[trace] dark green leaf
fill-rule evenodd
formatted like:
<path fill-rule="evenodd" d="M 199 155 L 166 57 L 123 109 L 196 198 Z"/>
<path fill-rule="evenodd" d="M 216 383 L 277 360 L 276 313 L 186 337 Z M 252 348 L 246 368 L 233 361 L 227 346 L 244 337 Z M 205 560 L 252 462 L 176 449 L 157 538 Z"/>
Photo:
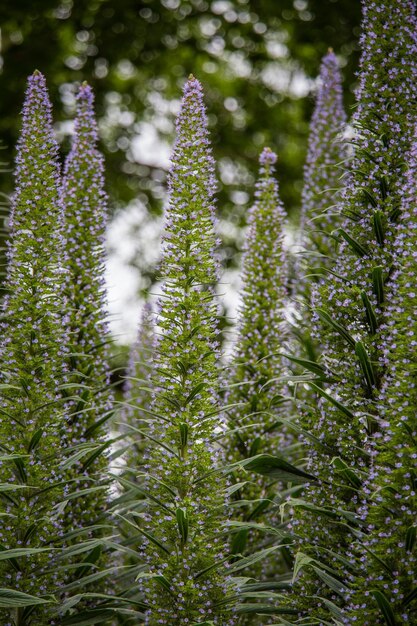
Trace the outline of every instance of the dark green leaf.
<path fill-rule="evenodd" d="M 383 246 L 385 239 L 385 234 L 384 219 L 383 214 L 380 210 L 376 210 L 373 215 L 372 220 L 373 227 L 375 234 L 376 239 L 379 244 Z"/>
<path fill-rule="evenodd" d="M 411 592 L 404 598 L 403 605 L 406 606 L 411 603 L 411 602 L 417 598 L 417 588 L 416 588 Z"/>
<path fill-rule="evenodd" d="M 354 487 L 358 489 L 361 487 L 362 483 L 361 479 L 357 476 L 353 470 L 339 457 L 334 457 L 331 462 L 338 472 L 340 474 Z"/>
<path fill-rule="evenodd" d="M 190 403 L 200 392 L 203 389 L 208 385 L 204 382 L 200 382 L 193 388 L 186 400 L 185 403 L 186 404 Z"/>
<path fill-rule="evenodd" d="M 90 553 L 86 556 L 82 562 L 84 564 L 76 570 L 74 575 L 77 580 L 83 577 L 99 559 L 102 553 L 102 546 L 98 545 L 93 548 Z"/>
<path fill-rule="evenodd" d="M 333 319 L 330 314 L 326 311 L 322 309 L 315 309 L 315 311 L 321 320 L 329 326 L 334 330 L 353 347 L 355 346 L 355 340 L 345 328 L 345 327 Z"/>
<path fill-rule="evenodd" d="M 342 597 L 344 597 L 346 593 L 346 586 L 338 579 L 331 575 L 323 569 L 317 566 L 318 565 L 313 565 L 312 568 L 323 582 L 331 589 L 335 592 Z"/>
<path fill-rule="evenodd" d="M 387 625 L 390 626 L 398 626 L 396 619 L 390 604 L 384 593 L 379 590 L 372 590 L 372 593 L 384 618 Z"/>
<path fill-rule="evenodd" d="M 361 294 L 361 298 L 365 308 L 367 323 L 368 323 L 371 334 L 375 334 L 377 327 L 377 320 L 375 312 L 366 292 L 362 290 Z"/>
<path fill-rule="evenodd" d="M 354 414 L 344 405 L 334 398 L 329 394 L 325 391 L 310 381 L 309 386 L 313 388 L 316 392 L 335 406 L 346 416 L 351 419 L 355 419 Z"/>
<path fill-rule="evenodd" d="M 354 252 L 360 257 L 366 256 L 368 252 L 366 248 L 353 238 L 343 229 L 339 229 L 338 231 L 339 233 L 342 237 L 349 245 Z"/>
<path fill-rule="evenodd" d="M 240 554 L 244 552 L 246 548 L 249 531 L 248 529 L 242 529 L 236 533 L 232 540 L 231 545 L 231 550 L 232 554 Z"/>
<path fill-rule="evenodd" d="M 378 203 L 376 199 L 371 193 L 369 190 L 363 188 L 361 191 L 362 191 L 364 198 L 365 201 L 368 202 L 375 208 L 378 206 Z"/>
<path fill-rule="evenodd" d="M 51 603 L 52 601 L 51 599 L 47 599 L 39 598 L 33 596 L 22 592 L 11 589 L 4 588 L 0 588 L 0 607 L 9 608 L 14 608 Z"/>
<path fill-rule="evenodd" d="M 188 518 L 186 509 L 182 508 L 177 508 L 176 512 L 176 516 L 178 528 L 181 539 L 182 544 L 185 544 L 187 542 L 188 534 Z"/>
<path fill-rule="evenodd" d="M 180 435 L 181 447 L 184 448 L 187 446 L 188 436 L 188 425 L 185 423 L 180 423 L 179 425 Z"/>
<path fill-rule="evenodd" d="M 355 345 L 355 352 L 359 360 L 360 365 L 369 390 L 372 391 L 373 387 L 375 387 L 377 383 L 376 377 L 373 366 L 365 347 L 361 341 L 358 341 Z"/>
<path fill-rule="evenodd" d="M 259 551 L 249 556 L 241 558 L 240 560 L 232 564 L 228 569 L 228 573 L 234 573 L 252 565 L 257 562 L 264 559 L 268 556 L 273 552 L 279 549 L 281 546 L 277 545 Z"/>
<path fill-rule="evenodd" d="M 43 429 L 38 429 L 32 436 L 28 446 L 28 452 L 30 452 L 36 448 L 42 437 L 43 433 Z"/>
<path fill-rule="evenodd" d="M 292 465 L 280 458 L 267 454 L 263 454 L 244 460 L 238 463 L 238 464 L 246 469 L 265 476 L 288 482 L 303 483 L 308 481 L 315 480 L 315 477 Z"/>
<path fill-rule="evenodd" d="M 384 289 L 383 272 L 383 268 L 380 266 L 378 266 L 372 269 L 372 279 L 374 292 L 377 298 L 379 305 L 384 301 Z"/>
<path fill-rule="evenodd" d="M 299 365 L 319 376 L 325 378 L 325 372 L 323 367 L 317 362 L 305 359 L 284 353 L 280 355 Z"/>
<path fill-rule="evenodd" d="M 406 533 L 405 546 L 407 552 L 411 552 L 413 549 L 415 543 L 416 537 L 416 530 L 417 530 L 416 526 L 413 526 L 409 527 Z"/>
<path fill-rule="evenodd" d="M 150 541 L 160 549 L 167 554 L 170 555 L 170 551 L 166 546 L 150 533 L 149 533 L 143 529 L 138 526 L 138 531 L 143 535 Z"/>

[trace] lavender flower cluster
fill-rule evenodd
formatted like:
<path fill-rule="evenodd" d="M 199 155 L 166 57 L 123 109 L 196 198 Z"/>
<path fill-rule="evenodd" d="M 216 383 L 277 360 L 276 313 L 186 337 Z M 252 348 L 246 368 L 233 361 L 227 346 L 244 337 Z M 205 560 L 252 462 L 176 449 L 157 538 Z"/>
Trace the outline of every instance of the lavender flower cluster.
<path fill-rule="evenodd" d="M 77 491 L 90 486 L 87 468 L 80 460 L 79 445 L 88 442 L 96 450 L 100 444 L 96 430 L 87 436 L 86 431 L 110 409 L 111 395 L 108 389 L 107 368 L 102 346 L 105 321 L 103 286 L 102 220 L 103 214 L 102 169 L 95 148 L 96 137 L 90 87 L 80 88 L 74 147 L 68 159 L 63 184 L 58 159 L 58 147 L 53 132 L 51 108 L 44 77 L 36 71 L 29 79 L 23 111 L 21 135 L 17 149 L 16 189 L 12 202 L 6 285 L 7 295 L 3 302 L 0 351 L 1 367 L 0 469 L 2 526 L 0 533 L 2 550 L 11 557 L 0 561 L 3 594 L 10 598 L 10 608 L 3 599 L 0 608 L 1 623 L 8 626 L 18 624 L 56 625 L 51 606 L 66 595 L 62 587 L 66 577 L 62 572 L 69 530 L 87 534 L 96 513 L 87 507 L 85 497 L 82 506 L 74 507 Z M 78 366 L 85 358 L 90 365 Z M 76 227 L 81 222 L 83 235 Z"/>
<path fill-rule="evenodd" d="M 177 135 L 169 177 L 170 196 L 166 213 L 161 270 L 163 281 L 162 294 L 158 301 L 157 323 L 162 331 L 155 348 L 152 368 L 156 376 L 152 392 L 152 419 L 149 424 L 150 442 L 145 452 L 147 476 L 146 487 L 150 500 L 145 519 L 143 552 L 148 569 L 141 580 L 149 607 L 146 613 L 146 623 L 176 626 L 207 620 L 216 625 L 232 625 L 236 621 L 225 600 L 230 594 L 224 563 L 227 554 L 221 530 L 222 514 L 226 501 L 226 481 L 217 470 L 221 465 L 221 450 L 215 441 L 216 430 L 222 428 L 218 393 L 218 365 L 219 353 L 217 304 L 214 290 L 218 275 L 218 266 L 215 253 L 214 204 L 215 179 L 201 85 L 193 76 L 185 85 L 181 109 L 177 122 Z"/>
<path fill-rule="evenodd" d="M 299 551 L 310 556 L 295 589 L 307 599 L 296 602 L 300 619 L 330 620 L 337 613 L 339 621 L 369 625 L 384 623 L 382 606 L 388 613 L 397 593 L 394 588 L 389 601 L 381 590 L 372 596 L 370 585 L 375 579 L 375 561 L 364 548 L 368 540 L 357 541 L 374 530 L 374 523 L 368 520 L 367 509 L 374 518 L 378 494 L 371 506 L 366 503 L 379 491 L 378 481 L 373 482 L 375 449 L 386 436 L 386 411 L 390 412 L 392 399 L 384 398 L 387 372 L 387 320 L 393 312 L 391 291 L 395 290 L 396 265 L 403 262 L 398 237 L 406 180 L 406 156 L 411 146 L 415 121 L 412 111 L 416 97 L 416 19 L 414 3 L 408 1 L 393 3 L 367 1 L 363 2 L 364 12 L 358 105 L 354 112 L 353 124 L 356 130 L 353 161 L 340 205 L 345 218 L 339 230 L 341 244 L 331 277 L 319 287 L 313 300 L 315 334 L 324 347 L 323 364 L 331 381 L 320 395 L 318 410 L 311 413 L 307 425 L 314 439 L 310 438 L 309 469 L 319 480 L 306 487 L 296 506 L 293 528 L 298 538 Z M 379 513 L 390 524 L 397 524 L 381 508 Z M 358 576 L 357 566 L 362 561 L 366 577 Z M 377 587 L 386 591 L 379 574 Z M 355 615 L 351 611 L 356 588 Z M 379 527 L 378 537 L 385 536 L 385 530 Z"/>

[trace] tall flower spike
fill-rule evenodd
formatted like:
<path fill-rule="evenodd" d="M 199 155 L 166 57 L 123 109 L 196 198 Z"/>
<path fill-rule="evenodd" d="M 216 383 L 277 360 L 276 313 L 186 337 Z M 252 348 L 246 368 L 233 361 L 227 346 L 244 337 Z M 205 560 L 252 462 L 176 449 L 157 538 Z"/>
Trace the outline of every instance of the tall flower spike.
<path fill-rule="evenodd" d="M 302 616 L 331 622 L 332 606 L 320 601 L 302 600 L 312 596 L 325 598 L 343 610 L 348 595 L 346 588 L 355 582 L 355 562 L 351 547 L 355 529 L 348 533 L 349 525 L 360 524 L 361 505 L 358 489 L 369 466 L 370 456 L 367 449 L 378 430 L 378 397 L 385 359 L 380 344 L 380 330 L 395 257 L 395 240 L 405 179 L 405 156 L 410 150 L 413 133 L 417 78 L 417 27 L 414 2 L 406 0 L 397 3 L 366 0 L 363 5 L 364 12 L 358 105 L 353 120 L 357 130 L 355 158 L 342 203 L 343 213 L 346 217 L 340 230 L 341 244 L 336 271 L 320 288 L 316 301 L 315 323 L 320 342 L 324 345 L 325 365 L 332 379 L 320 404 L 319 412 L 307 425 L 317 439 L 310 449 L 310 471 L 319 478 L 318 484 L 307 487 L 295 518 L 295 530 L 300 539 L 300 551 L 315 561 L 304 561 L 304 572 L 296 587 L 296 604 Z M 320 572 L 325 571 L 338 581 L 340 593 L 329 587 Z M 332 522 L 322 524 L 323 511 L 332 511 Z"/>
<path fill-rule="evenodd" d="M 144 555 L 149 569 L 142 582 L 149 609 L 146 615 L 146 623 L 153 626 L 164 624 L 179 626 L 205 621 L 224 626 L 235 623 L 225 602 L 228 581 L 222 564 L 226 551 L 221 530 L 221 512 L 225 502 L 225 482 L 219 473 L 212 471 L 221 467 L 222 459 L 214 440 L 219 429 L 218 376 L 217 304 L 214 293 L 217 272 L 213 198 L 215 181 L 201 84 L 191 76 L 185 86 L 181 109 L 177 122 L 177 135 L 169 178 L 170 197 L 166 213 L 166 229 L 163 244 L 162 272 L 164 277 L 163 292 L 159 302 L 159 324 L 161 335 L 156 347 L 155 370 L 157 378 L 153 393 L 153 420 L 149 429 L 150 443 L 147 447 L 148 465 L 147 488 L 150 500 L 144 532 L 148 538 L 144 546 Z"/>
<path fill-rule="evenodd" d="M 329 49 L 321 63 L 315 107 L 311 121 L 307 156 L 305 165 L 300 220 L 300 242 L 302 249 L 295 266 L 295 285 L 294 292 L 297 297 L 301 311 L 298 322 L 301 344 L 309 359 L 316 360 L 319 348 L 311 337 L 311 280 L 305 275 L 317 272 L 317 268 L 329 269 L 333 265 L 336 245 L 331 233 L 341 224 L 340 206 L 337 206 L 340 201 L 342 186 L 343 163 L 347 155 L 346 144 L 342 139 L 342 133 L 346 124 L 346 116 L 343 106 L 342 82 L 338 62 L 333 50 Z"/>
<path fill-rule="evenodd" d="M 127 370 L 121 415 L 121 430 L 124 436 L 123 441 L 124 452 L 123 457 L 122 476 L 123 492 L 119 502 L 114 502 L 119 516 L 118 530 L 123 538 L 123 545 L 135 549 L 140 541 L 141 536 L 140 532 L 133 534 L 131 521 L 126 522 L 126 517 L 138 514 L 142 514 L 145 500 L 144 496 L 140 490 L 143 486 L 143 474 L 146 461 L 144 453 L 147 445 L 146 436 L 147 425 L 151 416 L 153 365 L 156 338 L 153 309 L 148 301 L 143 307 L 137 339 L 132 347 Z M 133 588 L 138 592 L 136 580 L 137 575 L 143 568 L 143 561 L 137 558 L 136 554 L 129 550 L 124 553 L 124 564 L 123 577 L 119 579 L 119 585 L 125 588 Z"/>
<path fill-rule="evenodd" d="M 63 248 L 62 229 L 62 207 L 59 194 L 60 178 L 57 144 L 53 135 L 51 109 L 44 78 L 38 71 L 29 78 L 23 111 L 23 123 L 17 151 L 16 186 L 12 204 L 6 285 L 7 293 L 3 303 L 0 354 L 0 481 L 7 496 L 0 501 L 1 528 L 0 533 L 2 550 L 20 549 L 22 556 L 0 561 L 0 576 L 2 587 L 36 596 L 54 595 L 59 582 L 57 571 L 53 566 L 61 531 L 60 518 L 57 506 L 63 499 L 62 476 L 60 468 L 63 458 L 60 448 L 64 419 L 58 393 L 59 386 L 64 380 L 64 364 L 67 358 L 62 318 L 62 280 L 61 257 Z M 37 601 L 31 605 L 29 597 L 27 606 L 17 604 L 12 608 L 0 608 L 0 622 L 5 625 L 35 623 L 40 626 L 51 623 L 47 613 Z"/>
<path fill-rule="evenodd" d="M 384 325 L 381 329 L 383 354 L 388 366 L 378 402 L 383 422 L 383 432 L 376 442 L 373 467 L 365 486 L 369 500 L 363 507 L 361 516 L 369 532 L 365 537 L 360 561 L 362 574 L 357 580 L 346 623 L 356 623 L 374 625 L 387 623 L 381 610 L 381 597 L 385 597 L 388 612 L 394 616 L 392 623 L 399 619 L 406 624 L 414 623 L 415 607 L 411 601 L 416 585 L 417 559 L 415 549 L 417 500 L 413 478 L 415 474 L 417 454 L 416 431 L 417 383 L 416 358 L 417 348 L 417 322 L 415 314 L 417 307 L 417 186 L 417 134 L 409 159 L 408 181 L 404 191 L 403 211 L 395 242 L 396 271 L 387 294 L 387 303 Z"/>
<path fill-rule="evenodd" d="M 341 188 L 342 162 L 346 157 L 346 148 L 341 139 L 341 135 L 346 123 L 346 116 L 343 106 L 343 97 L 340 72 L 336 56 L 331 48 L 323 58 L 321 66 L 315 107 L 311 122 L 307 156 L 304 172 L 304 186 L 302 196 L 300 227 L 303 246 L 310 252 L 319 256 L 319 264 L 327 266 L 329 262 L 325 259 L 334 255 L 335 243 L 329 234 L 341 223 L 336 208 Z"/>
<path fill-rule="evenodd" d="M 266 382 L 276 378 L 282 367 L 275 353 L 283 346 L 286 322 L 284 312 L 287 275 L 286 261 L 283 245 L 286 214 L 278 195 L 278 186 L 274 176 L 274 165 L 277 157 L 269 148 L 265 148 L 260 157 L 260 172 L 255 193 L 256 201 L 249 214 L 249 228 L 244 249 L 241 278 L 242 286 L 238 325 L 238 332 L 231 369 L 227 379 L 232 384 L 227 394 L 228 404 L 240 404 L 227 409 L 232 428 L 245 427 L 245 418 L 254 412 L 261 412 L 256 428 L 239 432 L 231 445 L 231 456 L 245 458 L 270 448 L 267 423 L 263 424 L 262 412 L 272 409 L 271 400 L 278 394 L 274 385 L 265 386 Z"/>
<path fill-rule="evenodd" d="M 156 338 L 154 324 L 154 317 L 152 306 L 149 302 L 144 305 L 137 339 L 131 350 L 124 393 L 123 428 L 127 435 L 128 441 L 127 451 L 125 456 L 127 472 L 132 475 L 133 480 L 140 465 L 143 461 L 144 439 L 143 435 L 140 431 L 145 427 L 148 420 L 152 395 L 151 383 L 152 377 L 152 361 L 154 357 L 154 351 Z"/>
<path fill-rule="evenodd" d="M 234 434 L 228 437 L 228 461 L 235 462 L 262 453 L 284 453 L 289 440 L 281 425 L 277 426 L 276 413 L 286 393 L 285 385 L 276 383 L 277 377 L 283 374 L 284 365 L 277 352 L 286 350 L 285 345 L 288 335 L 284 311 L 286 295 L 287 268 L 283 245 L 286 214 L 278 194 L 278 186 L 274 176 L 274 165 L 277 157 L 269 148 L 265 148 L 260 157 L 260 172 L 255 194 L 256 201 L 249 214 L 249 228 L 244 250 L 242 265 L 242 289 L 237 338 L 231 368 L 226 372 L 228 389 L 226 393 L 227 411 L 230 427 Z M 234 496 L 245 501 L 252 500 L 261 517 L 266 511 L 259 509 L 259 498 L 265 497 L 266 484 L 271 481 L 258 476 L 253 478 L 253 482 L 238 491 Z M 243 517 L 253 519 L 254 511 L 246 505 L 242 511 Z M 239 551 L 243 551 L 245 531 L 236 540 L 239 544 Z"/>
<path fill-rule="evenodd" d="M 65 212 L 65 264 L 68 271 L 65 283 L 65 293 L 68 303 L 68 324 L 70 332 L 69 380 L 74 386 L 70 387 L 69 412 L 68 424 L 64 435 L 65 445 L 71 448 L 90 443 L 92 448 L 105 443 L 103 429 L 96 425 L 111 414 L 113 397 L 109 381 L 108 347 L 110 340 L 107 324 L 107 313 L 104 274 L 105 255 L 103 247 L 107 220 L 107 197 L 104 191 L 103 159 L 97 148 L 98 135 L 93 106 L 93 95 L 91 87 L 84 83 L 79 90 L 77 98 L 77 114 L 72 148 L 65 163 L 62 192 Z M 68 529 L 87 527 L 97 519 L 104 510 L 106 502 L 105 490 L 96 490 L 88 495 L 69 499 L 66 509 L 66 524 Z M 71 466 L 67 474 L 69 482 L 68 491 L 73 494 L 79 485 L 91 486 L 106 466 L 106 461 L 103 455 L 98 456 L 93 463 L 85 463 L 89 456 L 96 453 L 91 451 Z"/>

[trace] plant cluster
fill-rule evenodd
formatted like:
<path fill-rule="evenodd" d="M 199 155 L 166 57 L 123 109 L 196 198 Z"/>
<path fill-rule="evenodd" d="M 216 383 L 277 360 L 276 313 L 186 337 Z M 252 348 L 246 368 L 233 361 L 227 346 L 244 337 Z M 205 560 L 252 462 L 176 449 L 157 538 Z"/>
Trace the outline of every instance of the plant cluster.
<path fill-rule="evenodd" d="M 359 81 L 350 146 L 346 137 L 340 73 L 334 52 L 329 50 L 322 63 L 307 157 L 299 242 L 303 248 L 295 262 L 285 244 L 286 216 L 274 174 L 276 154 L 264 147 L 243 253 L 241 298 L 234 349 L 228 358 L 222 352 L 218 299 L 219 267 L 215 211 L 216 180 L 201 83 L 191 75 L 185 84 L 172 155 L 160 267 L 161 290 L 154 307 L 145 304 L 136 345 L 132 349 L 122 401 L 116 401 L 111 385 L 104 281 L 106 201 L 91 87 L 80 85 L 72 149 L 61 172 L 45 78 L 37 71 L 29 78 L 16 161 L 16 186 L 9 223 L 8 262 L 1 321 L 0 366 L 0 617 L 4 626 L 162 625 L 179 626 L 309 625 L 410 626 L 416 622 L 417 355 L 417 227 L 416 8 L 411 0 L 394 3 L 364 0 Z"/>

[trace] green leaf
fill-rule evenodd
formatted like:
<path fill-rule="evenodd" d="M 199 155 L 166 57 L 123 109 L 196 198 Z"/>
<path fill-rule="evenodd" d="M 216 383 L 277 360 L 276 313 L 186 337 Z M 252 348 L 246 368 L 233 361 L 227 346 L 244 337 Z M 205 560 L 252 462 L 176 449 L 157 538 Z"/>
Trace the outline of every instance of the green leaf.
<path fill-rule="evenodd" d="M 383 245 L 385 240 L 385 229 L 384 225 L 383 214 L 380 210 L 376 210 L 373 215 L 372 220 L 373 229 L 375 233 L 376 241 L 381 245 Z"/>
<path fill-rule="evenodd" d="M 236 533 L 232 539 L 231 546 L 231 551 L 233 555 L 240 554 L 244 552 L 246 548 L 249 531 L 248 529 L 242 529 Z"/>
<path fill-rule="evenodd" d="M 314 563 L 314 559 L 305 554 L 301 552 L 297 552 L 294 563 L 293 570 L 293 574 L 292 583 L 294 584 L 299 573 L 304 567 L 310 565 Z"/>
<path fill-rule="evenodd" d="M 286 589 L 290 589 L 291 585 L 290 582 L 284 582 L 286 581 L 280 582 L 269 581 L 265 582 L 249 583 L 240 587 L 242 593 L 246 593 L 262 591 L 273 591 Z"/>
<path fill-rule="evenodd" d="M 176 512 L 176 516 L 178 528 L 181 539 L 182 544 L 185 544 L 187 542 L 188 534 L 188 518 L 186 509 L 182 508 L 177 508 Z"/>
<path fill-rule="evenodd" d="M 355 345 L 355 354 L 357 355 L 365 380 L 370 391 L 376 386 L 377 382 L 376 377 L 373 366 L 365 347 L 361 341 L 357 341 Z"/>
<path fill-rule="evenodd" d="M 18 548 L 9 550 L 4 548 L 0 545 L 0 561 L 6 560 L 23 556 L 31 556 L 32 554 L 36 554 L 44 552 L 50 552 L 54 550 L 51 548 Z"/>
<path fill-rule="evenodd" d="M 4 462 L 13 461 L 18 458 L 30 458 L 30 455 L 12 454 L 7 454 L 5 455 L 0 455 L 0 462 Z"/>
<path fill-rule="evenodd" d="M 72 448 L 72 450 L 76 450 L 74 454 L 72 454 L 61 463 L 60 466 L 63 469 L 69 469 L 73 465 L 78 462 L 81 458 L 93 450 L 96 450 L 97 445 L 89 444 L 78 446 L 76 448 Z"/>
<path fill-rule="evenodd" d="M 261 475 L 266 476 L 287 482 L 302 483 L 315 480 L 315 477 L 294 466 L 282 459 L 268 454 L 263 454 L 241 461 L 235 464 L 242 466 L 247 470 L 252 471 Z"/>
<path fill-rule="evenodd" d="M 207 382 L 200 382 L 194 387 L 186 399 L 185 404 L 186 405 L 190 403 L 195 397 L 197 395 L 207 386 Z"/>
<path fill-rule="evenodd" d="M 30 452 L 34 450 L 37 446 L 41 439 L 44 432 L 43 429 L 38 429 L 32 436 L 28 446 L 28 452 Z"/>
<path fill-rule="evenodd" d="M 260 447 L 262 442 L 262 438 L 260 437 L 256 437 L 251 443 L 251 445 L 249 451 L 249 456 L 252 457 L 256 455 Z"/>
<path fill-rule="evenodd" d="M 404 598 L 403 605 L 406 606 L 412 602 L 413 600 L 417 598 L 417 588 L 413 588 L 415 589 L 411 592 Z"/>
<path fill-rule="evenodd" d="M 227 529 L 231 532 L 239 532 L 243 530 L 253 530 L 273 535 L 278 536 L 282 538 L 286 537 L 290 537 L 290 533 L 286 530 L 281 530 L 275 527 L 266 525 L 265 524 L 247 521 L 227 521 L 225 525 Z"/>
<path fill-rule="evenodd" d="M 372 269 L 372 279 L 374 292 L 377 298 L 378 303 L 380 304 L 384 302 L 384 289 L 383 272 L 383 268 L 380 266 L 378 266 Z"/>
<path fill-rule="evenodd" d="M 184 448 L 183 449 L 187 446 L 189 429 L 187 424 L 185 423 L 180 423 L 179 426 L 180 436 L 181 448 Z"/>
<path fill-rule="evenodd" d="M 0 483 L 0 493 L 3 492 L 14 491 L 20 489 L 34 489 L 35 487 L 28 485 L 24 485 L 13 483 Z"/>
<path fill-rule="evenodd" d="M 342 597 L 344 597 L 346 593 L 346 586 L 339 580 L 325 571 L 320 567 L 313 565 L 313 569 L 322 581 L 331 589 L 335 592 Z"/>
<path fill-rule="evenodd" d="M 22 458 L 17 458 L 15 459 L 14 460 L 14 464 L 16 468 L 15 474 L 16 474 L 20 481 L 21 482 L 26 484 L 27 480 L 27 475 L 24 462 Z"/>
<path fill-rule="evenodd" d="M 355 414 L 351 411 L 344 405 L 334 398 L 329 394 L 325 391 L 310 381 L 309 386 L 313 388 L 316 392 L 335 406 L 346 416 L 350 419 L 355 419 Z"/>
<path fill-rule="evenodd" d="M 98 624 L 105 624 L 109 623 L 108 620 L 125 615 L 129 618 L 135 620 L 135 623 L 143 623 L 144 619 L 143 615 L 132 610 L 124 609 L 118 606 L 110 609 L 107 604 L 104 608 L 86 610 L 67 617 L 63 617 L 60 622 L 60 626 L 92 626 Z"/>
<path fill-rule="evenodd" d="M 287 615 L 296 615 L 299 611 L 295 609 L 286 608 L 282 608 L 276 607 L 270 604 L 252 603 L 245 603 L 236 605 L 236 610 L 238 614 L 248 614 L 271 615 L 278 615 L 282 614 Z"/>
<path fill-rule="evenodd" d="M 4 588 L 0 588 L 0 608 L 16 608 L 49 603 L 53 602 L 53 600 L 49 599 L 38 598 L 34 596 L 18 591 L 11 589 Z"/>
<path fill-rule="evenodd" d="M 354 252 L 360 257 L 366 256 L 368 252 L 366 248 L 348 234 L 345 230 L 340 228 L 338 230 L 339 234 L 349 245 Z"/>
<path fill-rule="evenodd" d="M 407 552 L 411 552 L 413 549 L 415 543 L 416 537 L 416 532 L 417 528 L 416 526 L 412 526 L 410 527 L 409 527 L 406 533 L 405 546 L 405 548 Z"/>
<path fill-rule="evenodd" d="M 171 554 L 169 549 L 153 535 L 138 526 L 137 528 L 139 532 L 155 545 L 161 550 L 164 552 L 169 555 Z"/>
<path fill-rule="evenodd" d="M 98 545 L 93 548 L 90 552 L 84 559 L 82 562 L 83 564 L 76 570 L 74 575 L 77 580 L 83 577 L 99 559 L 102 553 L 102 546 Z"/>
<path fill-rule="evenodd" d="M 361 487 L 362 483 L 361 479 L 357 476 L 353 470 L 339 457 L 334 457 L 331 462 L 338 472 L 340 474 L 349 482 L 350 482 L 352 486 L 358 489 Z"/>
<path fill-rule="evenodd" d="M 198 572 L 194 575 L 194 579 L 196 580 L 203 576 L 209 572 L 214 570 L 220 567 L 223 563 L 227 562 L 230 558 L 230 554 L 219 561 L 217 561 L 206 567 Z"/>
<path fill-rule="evenodd" d="M 228 497 L 228 498 L 234 493 L 242 488 L 247 484 L 248 484 L 248 481 L 244 481 L 246 482 L 239 482 L 227 487 L 225 491 Z"/>
<path fill-rule="evenodd" d="M 136 579 L 137 580 L 138 580 L 142 578 L 146 578 L 155 580 L 158 584 L 172 595 L 174 595 L 171 585 L 169 581 L 164 575 L 147 573 L 140 573 Z"/>
<path fill-rule="evenodd" d="M 99 458 L 104 451 L 113 444 L 112 443 L 111 441 L 107 441 L 98 448 L 96 450 L 83 464 L 81 469 L 84 471 L 98 458 Z"/>
<path fill-rule="evenodd" d="M 262 550 L 255 553 L 246 557 L 243 557 L 239 560 L 231 565 L 227 570 L 228 574 L 232 574 L 245 568 L 251 566 L 255 563 L 266 558 L 268 556 L 273 552 L 277 550 L 283 546 L 277 545 Z"/>
<path fill-rule="evenodd" d="M 398 626 L 396 619 L 390 604 L 384 593 L 379 590 L 372 590 L 372 593 L 377 603 L 380 610 L 384 617 L 385 621 L 388 626 Z"/>
<path fill-rule="evenodd" d="M 343 619 L 344 619 L 344 615 L 339 607 L 328 599 L 322 597 L 316 596 L 318 598 L 326 605 L 329 610 L 334 616 L 338 620 L 339 620 L 341 624 Z"/>
<path fill-rule="evenodd" d="M 368 189 L 362 188 L 361 190 L 365 201 L 368 202 L 375 208 L 378 206 L 378 203 L 376 199 Z"/>
<path fill-rule="evenodd" d="M 365 308 L 366 317 L 369 327 L 371 334 L 375 334 L 377 327 L 377 320 L 375 312 L 367 294 L 365 291 L 361 291 L 361 298 Z"/>
<path fill-rule="evenodd" d="M 291 361 L 303 367 L 309 371 L 317 375 L 317 376 L 325 378 L 326 377 L 324 368 L 318 363 L 314 361 L 309 360 L 293 356 L 286 353 L 281 353 L 281 357 L 282 356 Z"/>
<path fill-rule="evenodd" d="M 315 312 L 321 320 L 329 326 L 334 330 L 353 347 L 355 346 L 355 340 L 345 328 L 345 327 L 333 319 L 327 311 L 320 309 L 314 309 Z"/>

